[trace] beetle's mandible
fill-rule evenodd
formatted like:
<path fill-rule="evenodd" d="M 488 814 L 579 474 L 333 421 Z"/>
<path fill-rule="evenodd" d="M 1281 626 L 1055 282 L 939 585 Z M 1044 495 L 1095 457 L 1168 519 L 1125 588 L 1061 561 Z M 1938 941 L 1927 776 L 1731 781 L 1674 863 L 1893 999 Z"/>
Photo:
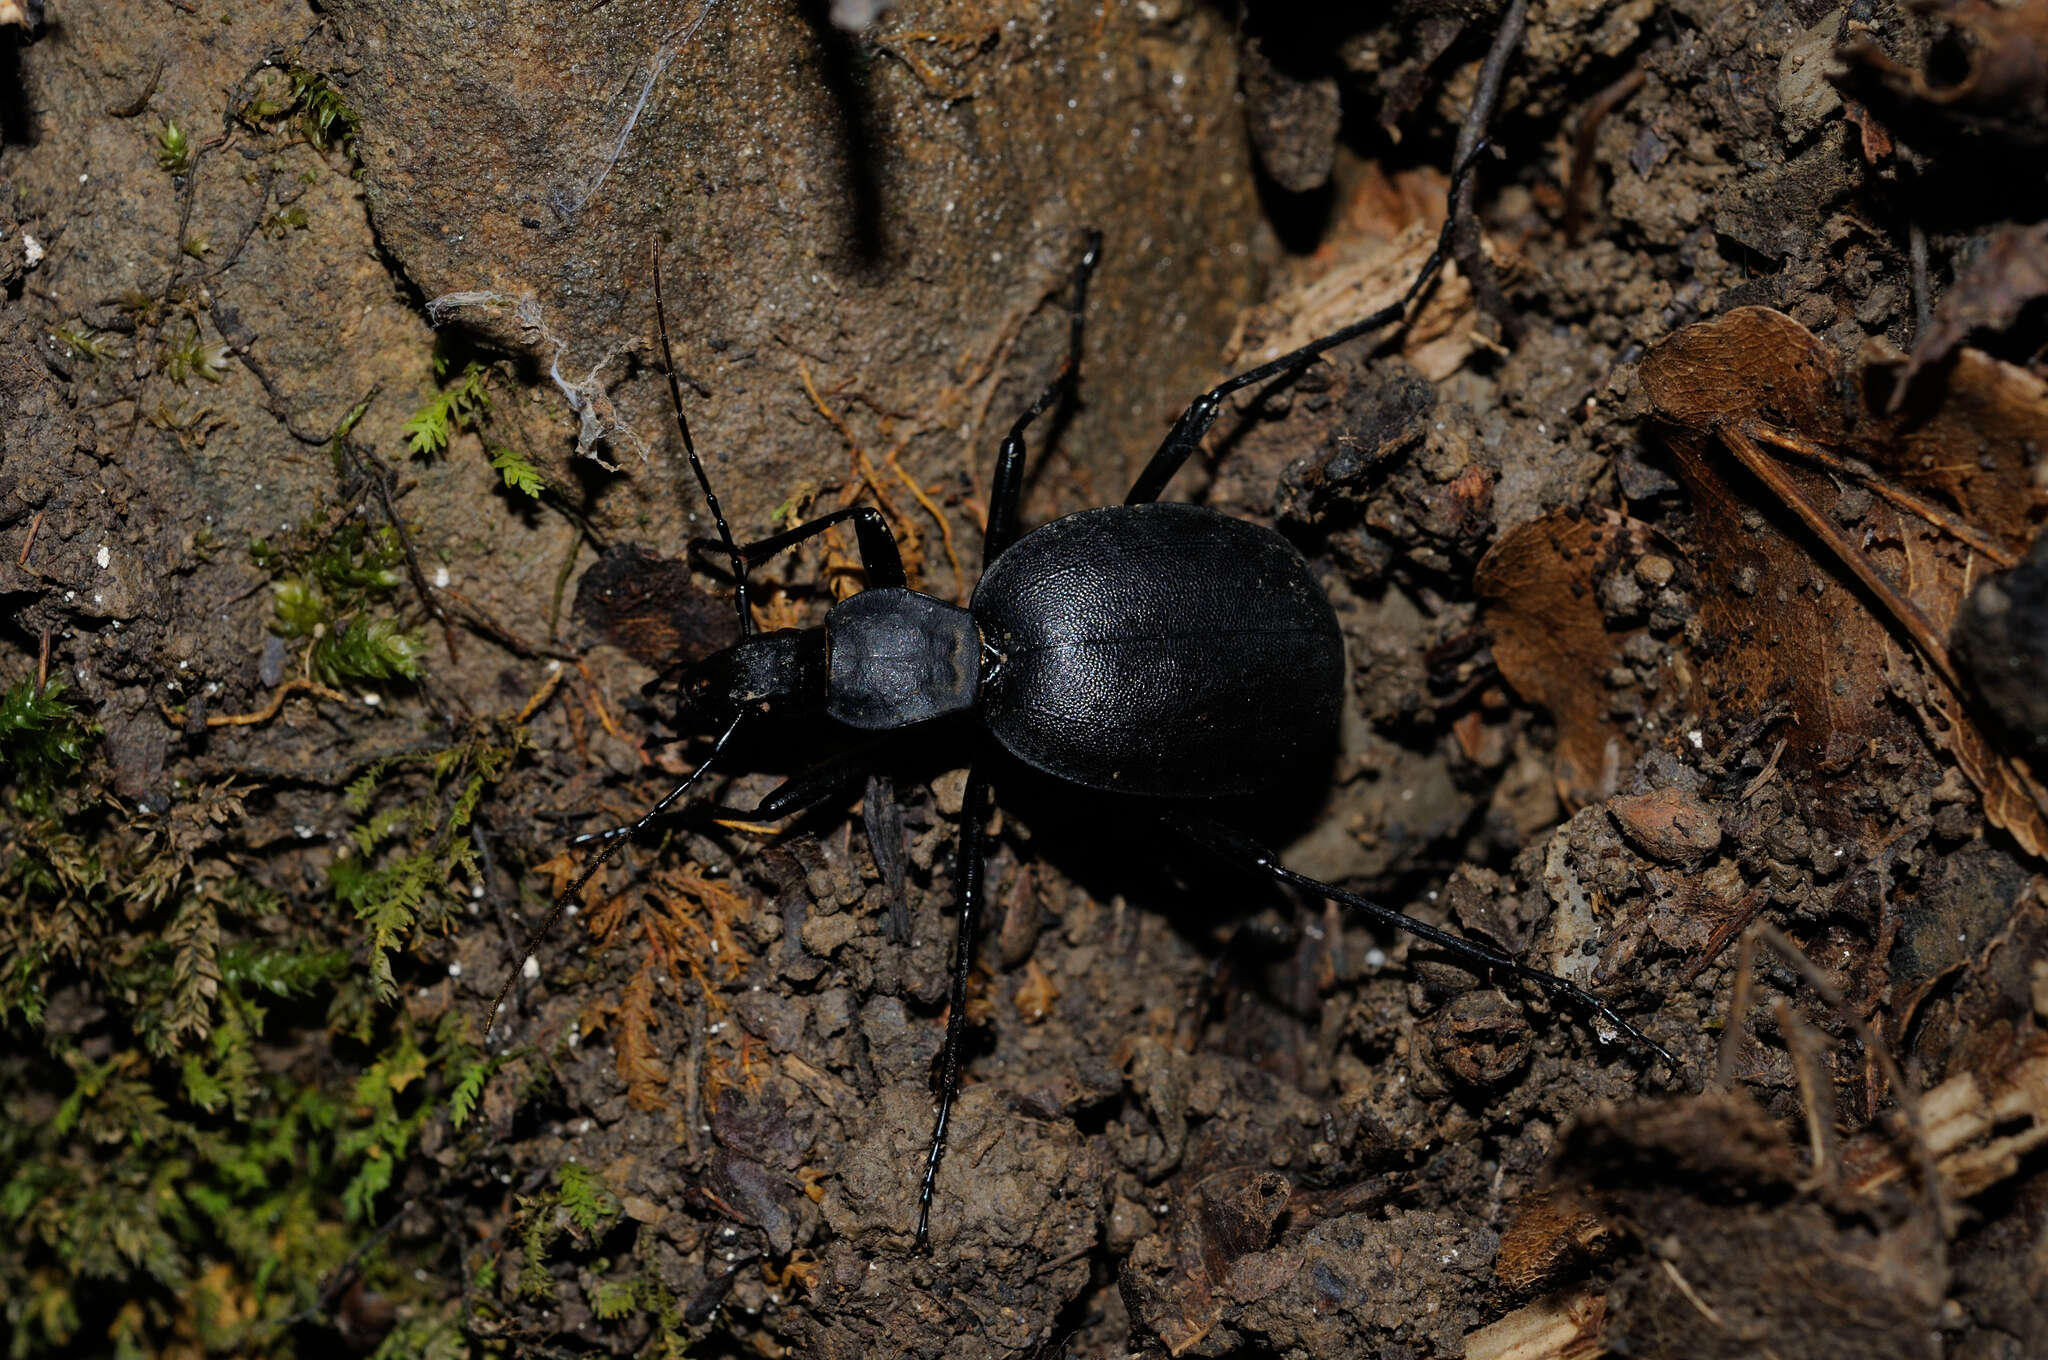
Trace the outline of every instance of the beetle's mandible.
<path fill-rule="evenodd" d="M 697 542 L 729 560 L 742 638 L 682 677 L 693 704 L 721 719 L 710 752 L 686 779 L 632 824 L 601 833 L 581 872 L 524 947 L 528 956 L 565 906 L 624 841 L 667 811 L 713 768 L 745 725 L 813 711 L 877 740 L 789 779 L 751 809 L 699 804 L 700 811 L 757 821 L 786 818 L 841 792 L 867 771 L 885 734 L 947 719 L 976 724 L 1000 753 L 1059 781 L 1130 798 L 1187 840 L 1232 864 L 1352 908 L 1371 920 L 1425 938 L 1481 970 L 1504 972 L 1590 1011 L 1675 1067 L 1673 1058 L 1605 1002 L 1555 975 L 1282 865 L 1263 846 L 1197 811 L 1203 803 L 1269 790 L 1332 748 L 1343 697 L 1344 645 L 1332 609 L 1302 556 L 1275 531 L 1201 507 L 1157 500 L 1236 391 L 1297 374 L 1333 346 L 1401 321 L 1441 270 L 1471 158 L 1452 174 L 1445 224 L 1420 274 L 1395 304 L 1218 385 L 1187 406 L 1120 505 L 1079 511 L 1020 536 L 1017 523 L 1028 427 L 1076 390 L 1087 284 L 1101 245 L 1092 232 L 1073 281 L 1067 359 L 1001 441 L 990 500 L 982 576 L 966 608 L 908 589 L 896 542 L 873 507 L 848 507 L 751 544 L 736 543 L 692 442 L 672 358 L 666 368 L 678 431 L 719 536 Z M 921 1179 L 915 1241 L 923 1246 L 962 1065 L 968 981 L 985 893 L 981 839 L 993 805 L 989 767 L 997 751 L 982 749 L 969 770 L 956 872 L 957 928 L 934 1128 Z M 748 604 L 748 572 L 775 554 L 846 521 L 855 529 L 868 587 L 831 607 L 821 627 L 756 632 Z M 669 344 L 656 260 L 656 302 L 665 359 Z M 519 971 L 515 970 L 491 1008 L 494 1020 Z"/>

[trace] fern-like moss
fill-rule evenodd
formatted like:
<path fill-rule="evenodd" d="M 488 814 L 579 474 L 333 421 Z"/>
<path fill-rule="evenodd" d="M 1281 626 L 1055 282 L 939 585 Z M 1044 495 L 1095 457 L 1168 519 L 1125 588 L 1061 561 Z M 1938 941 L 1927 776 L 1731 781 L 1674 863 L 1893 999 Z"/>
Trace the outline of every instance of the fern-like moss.
<path fill-rule="evenodd" d="M 474 429 L 489 407 L 489 370 L 481 363 L 469 362 L 455 380 L 440 390 L 407 421 L 403 427 L 412 453 L 426 457 L 444 454 L 455 431 Z"/>
<path fill-rule="evenodd" d="M 546 479 L 533 464 L 517 451 L 502 445 L 490 445 L 488 449 L 491 466 L 499 471 L 507 488 L 517 490 L 530 497 L 538 498 L 547 488 Z"/>
<path fill-rule="evenodd" d="M 284 574 L 272 584 L 275 614 L 271 630 L 283 638 L 310 641 L 306 663 L 314 677 L 329 685 L 418 680 L 425 648 L 424 638 L 393 618 L 370 611 L 401 582 L 402 545 L 389 526 L 373 531 L 352 520 L 327 537 L 275 545 L 261 539 L 252 544 L 251 556 L 259 567 Z"/>

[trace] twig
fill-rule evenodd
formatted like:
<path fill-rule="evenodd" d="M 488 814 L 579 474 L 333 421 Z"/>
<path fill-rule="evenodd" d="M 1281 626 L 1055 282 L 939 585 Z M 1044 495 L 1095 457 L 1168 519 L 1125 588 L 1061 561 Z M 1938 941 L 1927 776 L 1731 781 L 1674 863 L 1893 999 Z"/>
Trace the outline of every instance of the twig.
<path fill-rule="evenodd" d="M 921 537 L 883 490 L 879 473 L 844 418 L 824 401 L 803 358 L 798 356 L 798 372 L 803 388 L 815 407 L 837 431 L 846 445 L 853 461 L 855 474 L 873 496 L 880 511 L 902 536 L 906 555 L 913 555 L 916 563 L 922 563 Z M 842 494 L 843 503 L 849 504 L 857 497 L 858 491 Z M 918 580 L 918 572 L 912 571 L 911 577 Z"/>
<path fill-rule="evenodd" d="M 557 664 L 548 670 L 544 679 L 514 717 L 514 724 L 524 724 L 551 697 L 561 684 L 566 674 L 566 668 Z"/>
<path fill-rule="evenodd" d="M 556 576 L 553 587 L 549 617 L 549 642 L 556 642 L 559 638 L 559 620 L 567 583 L 575 568 L 585 536 L 584 526 L 579 521 L 571 520 L 576 530 L 569 550 Z"/>
<path fill-rule="evenodd" d="M 38 510 L 34 517 L 17 561 L 17 567 L 26 568 L 31 549 L 44 518 L 45 511 Z"/>
<path fill-rule="evenodd" d="M 1701 952 L 1682 977 L 1679 986 L 1680 991 L 1689 986 L 1699 973 L 1714 962 L 1734 938 L 1747 928 L 1760 911 L 1767 897 L 1766 889 L 1758 888 L 1745 895 L 1737 904 L 1726 920 L 1717 928 Z M 1738 980 L 1738 989 L 1743 985 Z"/>
<path fill-rule="evenodd" d="M 160 55 L 152 71 L 146 80 L 139 94 L 128 103 L 116 106 L 107 106 L 104 111 L 108 117 L 123 119 L 139 115 L 146 109 L 158 86 L 166 64 L 165 58 Z"/>
<path fill-rule="evenodd" d="M 1511 0 L 1480 70 L 1471 107 L 1460 130 L 1452 159 L 1453 166 L 1463 166 L 1480 147 L 1498 102 L 1508 62 L 1520 43 L 1526 25 L 1528 0 Z M 1518 343 L 1525 329 L 1520 318 L 1513 312 L 1482 249 L 1474 203 L 1478 196 L 1476 191 L 1459 197 L 1452 240 L 1454 260 L 1470 283 L 1479 305 L 1500 324 L 1509 343 Z"/>
<path fill-rule="evenodd" d="M 1720 1044 L 1712 1087 L 1725 1091 L 1733 1088 L 1754 978 L 1754 963 L 1758 937 L 1753 931 L 1745 930 L 1738 951 L 1735 982 Z"/>
<path fill-rule="evenodd" d="M 1911 267 L 1911 287 L 1915 318 L 1914 336 L 1916 343 L 1925 333 L 1931 321 L 1932 311 L 1930 295 L 1929 247 L 1924 227 L 1913 221 L 1908 228 L 1909 252 Z"/>
<path fill-rule="evenodd" d="M 1831 1184 L 1835 1176 L 1833 1112 L 1822 1108 L 1824 1094 L 1831 1089 L 1821 1063 L 1821 1041 L 1814 1028 L 1801 1018 L 1785 999 L 1779 998 L 1773 1006 L 1774 1017 L 1791 1059 L 1800 1092 L 1814 1175 L 1817 1182 L 1824 1185 Z"/>
<path fill-rule="evenodd" d="M 1885 481 L 1873 471 L 1841 457 L 1801 435 L 1759 422 L 1751 422 L 1748 428 L 1755 437 L 1854 480 L 1879 497 L 1912 514 L 1992 560 L 1996 565 L 2008 569 L 2019 564 L 2019 557 L 1955 515 Z"/>
<path fill-rule="evenodd" d="M 1841 564 L 1863 584 L 1906 633 L 1926 661 L 1957 694 L 1967 692 L 1951 661 L 1947 648 L 1920 609 L 1909 600 L 1811 504 L 1778 464 L 1761 450 L 1753 440 L 1753 423 L 1746 422 L 1741 428 L 1722 428 L 1720 437 L 1732 453 L 1754 475 L 1825 544 Z"/>
<path fill-rule="evenodd" d="M 928 512 L 937 524 L 955 582 L 956 599 L 961 597 L 966 589 L 964 570 L 956 549 L 949 523 L 940 509 L 898 461 L 907 447 L 907 439 L 886 457 L 885 466 L 897 475 L 920 505 Z"/>
<path fill-rule="evenodd" d="M 1916 1170 L 1920 1172 L 1931 1215 L 1944 1233 L 1952 1230 L 1939 1172 L 1923 1127 L 1919 1093 L 1907 1083 L 1890 1050 L 1862 1015 L 1847 1005 L 1840 991 L 1789 938 L 1768 922 L 1759 921 L 1753 933 L 1767 943 L 1806 981 L 1828 1006 L 1850 1024 L 1869 1058 L 1876 1063 L 1891 1088 L 1908 1135 L 1908 1150 Z"/>
<path fill-rule="evenodd" d="M 424 607 L 441 626 L 451 661 L 459 665 L 459 654 L 455 641 L 455 632 L 447 613 L 426 580 L 410 535 L 396 511 L 390 487 L 396 476 L 375 452 L 342 435 L 336 437 L 335 446 L 347 455 L 368 482 L 399 542 L 407 572 Z"/>
<path fill-rule="evenodd" d="M 1686 1280 L 1673 1262 L 1664 1258 L 1660 1264 L 1682 1296 L 1712 1325 L 1723 1332 L 1728 1330 L 1727 1324 L 1715 1310 L 1705 1302 Z"/>
<path fill-rule="evenodd" d="M 1780 758 L 1787 745 L 1786 739 L 1780 738 L 1776 743 L 1764 767 L 1745 787 L 1739 796 L 1741 801 L 1746 801 L 1751 798 L 1765 786 L 1777 770 Z"/>

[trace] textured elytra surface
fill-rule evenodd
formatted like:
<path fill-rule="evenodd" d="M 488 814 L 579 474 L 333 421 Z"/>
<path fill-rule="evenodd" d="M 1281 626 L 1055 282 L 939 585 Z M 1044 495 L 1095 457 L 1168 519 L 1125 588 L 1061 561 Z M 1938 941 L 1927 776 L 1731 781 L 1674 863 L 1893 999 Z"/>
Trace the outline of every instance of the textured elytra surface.
<path fill-rule="evenodd" d="M 1344 668 L 1341 639 L 1323 591 L 1296 550 L 1269 530 L 1195 506 L 1155 504 L 1084 511 L 1052 522 L 1012 545 L 977 586 L 973 613 L 994 658 L 985 673 L 980 715 L 1005 749 L 1040 771 L 1098 790 L 1156 797 L 1232 798 L 1300 776 L 1304 762 L 1327 753 L 1334 734 Z"/>

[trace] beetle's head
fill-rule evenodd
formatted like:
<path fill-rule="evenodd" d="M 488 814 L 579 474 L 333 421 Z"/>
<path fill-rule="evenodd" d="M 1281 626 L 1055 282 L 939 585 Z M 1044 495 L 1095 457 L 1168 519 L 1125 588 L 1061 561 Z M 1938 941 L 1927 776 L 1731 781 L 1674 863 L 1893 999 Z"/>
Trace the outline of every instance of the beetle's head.
<path fill-rule="evenodd" d="M 748 637 L 693 666 L 683 677 L 680 697 L 685 709 L 724 720 L 752 712 L 761 713 L 821 707 L 826 697 L 827 661 L 823 628 L 777 630 Z"/>

